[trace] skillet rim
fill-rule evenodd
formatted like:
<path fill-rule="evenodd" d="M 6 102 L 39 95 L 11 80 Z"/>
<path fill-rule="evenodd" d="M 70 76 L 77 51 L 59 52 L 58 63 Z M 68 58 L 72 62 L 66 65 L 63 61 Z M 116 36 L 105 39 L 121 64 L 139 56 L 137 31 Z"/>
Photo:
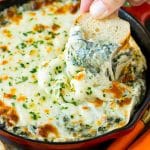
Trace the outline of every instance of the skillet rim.
<path fill-rule="evenodd" d="M 144 99 L 141 103 L 138 110 L 134 112 L 134 117 L 131 117 L 129 123 L 125 126 L 121 128 L 113 130 L 109 132 L 102 135 L 96 136 L 88 139 L 84 139 L 79 141 L 54 142 L 42 141 L 38 140 L 30 139 L 29 138 L 18 135 L 15 134 L 6 130 L 3 125 L 0 125 L 0 130 L 10 135 L 20 139 L 25 140 L 29 142 L 42 144 L 57 145 L 61 145 L 74 144 L 87 142 L 92 141 L 106 137 L 109 135 L 117 134 L 122 131 L 122 132 L 130 129 L 134 127 L 134 126 L 140 118 L 146 109 L 149 105 L 150 103 L 150 86 L 149 88 L 146 93 L 147 93 Z M 122 9 L 120 9 L 119 14 L 120 17 L 130 22 L 131 26 L 131 31 L 140 32 L 141 35 L 141 32 L 144 37 L 142 45 L 145 47 L 147 54 L 148 52 L 150 56 L 150 48 L 149 50 L 148 46 L 150 43 L 150 35 L 149 33 L 136 18 L 131 15 L 124 10 Z M 135 35 L 133 37 L 137 35 L 135 33 Z M 139 42 L 138 45 L 140 45 Z M 135 27 L 137 28 L 132 28 Z M 139 36 L 138 38 L 140 38 Z M 135 37 L 134 39 L 136 39 Z M 147 41 L 144 41 L 145 40 Z M 142 51 L 143 53 L 143 50 Z"/>

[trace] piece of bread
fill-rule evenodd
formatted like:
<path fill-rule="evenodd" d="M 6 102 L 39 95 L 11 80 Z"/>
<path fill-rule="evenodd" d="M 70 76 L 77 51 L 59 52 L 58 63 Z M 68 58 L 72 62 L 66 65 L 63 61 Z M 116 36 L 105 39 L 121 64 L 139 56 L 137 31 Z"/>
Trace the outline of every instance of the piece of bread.
<path fill-rule="evenodd" d="M 80 15 L 77 19 L 76 19 L 74 24 L 76 25 L 80 25 L 84 33 L 86 39 L 90 39 L 106 41 L 122 45 L 124 45 L 125 42 L 128 42 L 130 35 L 130 26 L 128 22 L 118 17 L 114 14 L 105 19 L 101 20 L 98 20 L 91 17 L 89 13 L 88 13 Z"/>

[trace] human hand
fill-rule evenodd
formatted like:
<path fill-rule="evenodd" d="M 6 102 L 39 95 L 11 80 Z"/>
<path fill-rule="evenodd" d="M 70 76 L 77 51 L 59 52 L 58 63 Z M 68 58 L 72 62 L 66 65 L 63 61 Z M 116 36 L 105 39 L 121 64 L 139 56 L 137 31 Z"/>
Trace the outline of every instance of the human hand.
<path fill-rule="evenodd" d="M 95 18 L 101 19 L 107 16 L 108 16 L 120 8 L 126 1 L 127 0 L 81 0 L 81 9 L 80 7 L 81 13 L 87 12 L 89 11 L 91 15 Z M 132 5 L 140 5 L 145 2 L 150 2 L 150 0 L 128 0 L 128 2 Z"/>

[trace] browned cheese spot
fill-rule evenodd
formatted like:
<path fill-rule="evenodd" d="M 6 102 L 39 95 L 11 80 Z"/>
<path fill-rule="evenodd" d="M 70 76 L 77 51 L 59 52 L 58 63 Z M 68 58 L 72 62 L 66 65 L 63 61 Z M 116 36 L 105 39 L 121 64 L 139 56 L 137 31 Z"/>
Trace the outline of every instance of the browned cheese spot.
<path fill-rule="evenodd" d="M 85 110 L 89 110 L 89 107 L 87 106 L 83 106 L 82 109 Z"/>
<path fill-rule="evenodd" d="M 41 32 L 45 30 L 47 27 L 48 29 L 48 27 L 41 24 L 36 24 L 33 29 L 34 31 Z"/>
<path fill-rule="evenodd" d="M 77 75 L 76 74 L 74 78 L 79 81 L 84 79 L 85 78 L 85 74 L 83 72 L 79 72 Z"/>
<path fill-rule="evenodd" d="M 8 51 L 8 47 L 5 45 L 0 45 L 0 50 L 3 52 L 7 52 Z"/>
<path fill-rule="evenodd" d="M 20 95 L 17 99 L 18 102 L 24 102 L 25 101 L 27 97 L 23 95 Z"/>
<path fill-rule="evenodd" d="M 119 106 L 122 107 L 126 105 L 129 105 L 131 102 L 131 98 L 125 98 L 124 100 L 118 101 Z"/>
<path fill-rule="evenodd" d="M 7 106 L 4 102 L 0 100 L 0 116 L 1 116 L 5 119 L 8 126 L 13 126 L 19 121 L 19 117 L 16 111 L 13 107 L 9 106 Z"/>
<path fill-rule="evenodd" d="M 11 32 L 9 30 L 5 29 L 2 31 L 5 36 L 9 38 L 13 37 L 12 36 Z"/>
<path fill-rule="evenodd" d="M 8 61 L 7 60 L 3 60 L 0 64 L 3 65 L 9 64 L 8 63 Z"/>
<path fill-rule="evenodd" d="M 56 127 L 50 124 L 46 124 L 40 127 L 39 128 L 39 135 L 42 135 L 40 136 L 47 138 L 45 137 L 49 137 L 47 136 L 51 133 L 55 135 L 57 137 L 59 137 L 59 133 Z"/>
<path fill-rule="evenodd" d="M 108 93 L 112 93 L 113 94 L 115 98 L 121 98 L 124 92 L 125 92 L 125 88 L 121 87 L 119 83 L 120 82 L 113 81 L 112 83 L 112 87 L 109 89 L 105 89 L 104 92 Z"/>
<path fill-rule="evenodd" d="M 95 107 L 101 107 L 103 104 L 103 100 L 97 98 L 97 99 L 90 101 L 88 102 L 92 103 Z"/>
<path fill-rule="evenodd" d="M 75 5 L 71 4 L 67 4 L 63 6 L 58 8 L 55 12 L 57 14 L 64 14 L 68 12 L 72 13 L 73 14 L 77 12 L 79 8 L 80 5 L 78 4 Z"/>
<path fill-rule="evenodd" d="M 7 15 L 8 19 L 9 19 L 17 24 L 19 24 L 22 18 L 22 14 L 20 14 L 18 13 L 16 8 L 14 7 L 10 8 L 7 10 Z"/>
<path fill-rule="evenodd" d="M 61 26 L 57 24 L 53 24 L 52 26 L 52 30 L 55 31 L 59 29 L 60 27 Z"/>

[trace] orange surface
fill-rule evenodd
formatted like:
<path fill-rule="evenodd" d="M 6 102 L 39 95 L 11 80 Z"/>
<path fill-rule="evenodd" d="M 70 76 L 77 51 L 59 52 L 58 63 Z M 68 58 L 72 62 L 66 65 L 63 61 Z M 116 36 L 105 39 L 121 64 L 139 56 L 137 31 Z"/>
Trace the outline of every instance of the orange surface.
<path fill-rule="evenodd" d="M 149 130 L 145 133 L 135 142 L 127 149 L 129 150 L 150 150 L 150 129 L 147 129 Z"/>
<path fill-rule="evenodd" d="M 145 127 L 144 123 L 140 120 L 136 125 L 134 129 L 130 132 L 124 136 L 123 136 L 119 138 L 109 146 L 107 150 L 126 150 L 128 147 L 133 141 L 137 136 L 144 128 Z M 142 148 L 141 150 L 143 150 Z"/>

